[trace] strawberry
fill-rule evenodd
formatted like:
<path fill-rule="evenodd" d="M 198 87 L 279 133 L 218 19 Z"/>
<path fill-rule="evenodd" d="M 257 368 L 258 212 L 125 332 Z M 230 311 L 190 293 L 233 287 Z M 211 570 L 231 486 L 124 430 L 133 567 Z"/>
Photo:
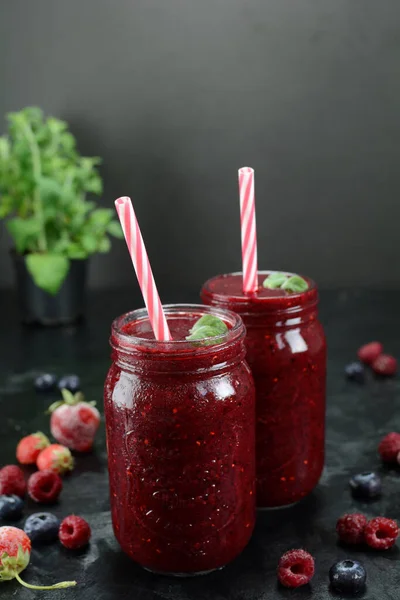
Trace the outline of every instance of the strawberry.
<path fill-rule="evenodd" d="M 49 439 L 41 432 L 36 432 L 38 433 L 31 434 L 21 439 L 17 446 L 16 455 L 18 462 L 22 464 L 35 464 L 38 456 L 43 449 L 50 445 Z"/>
<path fill-rule="evenodd" d="M 386 376 L 392 376 L 396 373 L 397 369 L 397 361 L 392 355 L 382 354 L 376 358 L 372 363 L 372 368 L 375 373 L 379 375 Z"/>
<path fill-rule="evenodd" d="M 31 546 L 31 542 L 29 538 L 23 530 L 9 526 L 0 527 L 0 581 L 7 581 L 16 578 L 21 585 L 30 589 L 37 590 L 50 590 L 70 587 L 76 585 L 76 581 L 68 581 L 56 584 L 52 586 L 39 586 L 27 584 L 21 579 L 19 575 L 28 565 L 30 561 Z"/>
<path fill-rule="evenodd" d="M 74 461 L 69 449 L 59 444 L 52 444 L 40 452 L 37 461 L 37 466 L 40 471 L 47 470 L 51 470 L 59 474 L 63 474 L 73 469 L 74 465 Z"/>
<path fill-rule="evenodd" d="M 51 419 L 50 426 L 53 437 L 61 444 L 71 449 L 81 452 L 89 451 L 92 447 L 95 435 L 100 423 L 100 415 L 94 404 L 86 402 L 82 393 L 80 391 L 73 395 L 68 389 L 63 389 L 62 394 L 63 400 L 55 403 L 48 409 L 51 414 Z"/>
<path fill-rule="evenodd" d="M 26 484 L 23 472 L 18 466 L 14 465 L 7 465 L 0 470 L 0 495 L 16 495 L 22 498 L 25 494 L 26 490 Z"/>
<path fill-rule="evenodd" d="M 360 347 L 357 353 L 359 359 L 363 362 L 367 364 L 372 364 L 374 360 L 378 358 L 382 354 L 383 350 L 383 346 L 380 342 L 374 341 Z"/>

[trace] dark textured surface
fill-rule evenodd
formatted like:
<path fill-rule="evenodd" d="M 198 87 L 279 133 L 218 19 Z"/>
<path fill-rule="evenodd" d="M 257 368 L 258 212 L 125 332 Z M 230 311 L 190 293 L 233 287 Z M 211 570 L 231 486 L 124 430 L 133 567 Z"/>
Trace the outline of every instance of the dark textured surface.
<path fill-rule="evenodd" d="M 398 600 L 400 577 L 398 548 L 382 553 L 347 549 L 337 544 L 334 528 L 338 516 L 344 512 L 360 510 L 371 517 L 380 514 L 400 519 L 400 472 L 382 467 L 376 453 L 377 442 L 382 435 L 391 430 L 400 430 L 400 417 L 396 405 L 399 388 L 398 379 L 378 380 L 371 376 L 364 386 L 348 382 L 343 378 L 343 366 L 350 360 L 361 343 L 375 339 L 381 339 L 389 351 L 400 357 L 399 314 L 400 293 L 391 292 L 353 292 L 328 292 L 322 295 L 321 316 L 327 332 L 329 349 L 327 463 L 320 485 L 310 497 L 292 509 L 260 513 L 252 541 L 242 556 L 224 570 L 202 578 L 183 580 L 154 576 L 145 572 L 123 555 L 113 537 L 110 521 L 103 426 L 97 440 L 95 454 L 77 458 L 77 470 L 66 479 L 61 501 L 54 511 L 59 517 L 75 512 L 87 518 L 93 529 L 92 543 L 88 549 L 76 554 L 55 546 L 33 551 L 31 564 L 23 575 L 28 582 L 45 584 L 66 579 L 77 579 L 80 586 L 71 590 L 47 592 L 32 592 L 21 588 L 14 582 L 0 584 L 0 599 L 29 600 L 33 599 L 136 600 L 263 600 L 290 598 L 322 600 L 335 597 L 328 591 L 328 569 L 334 561 L 349 556 L 363 562 L 368 570 L 368 588 L 363 597 L 367 600 Z M 17 326 L 14 304 L 7 294 L 0 295 L 0 463 L 13 462 L 16 443 L 23 434 L 40 429 L 47 431 L 47 419 L 42 415 L 51 398 L 33 393 L 32 377 L 44 369 L 59 372 L 77 372 L 82 378 L 87 397 L 101 402 L 103 381 L 109 364 L 108 334 L 111 318 L 140 304 L 139 295 L 116 292 L 91 297 L 91 316 L 80 329 L 50 330 L 30 330 Z M 306 547 L 316 558 L 316 574 L 311 586 L 293 592 L 278 587 L 275 574 L 277 561 L 284 551 L 294 547 Z M 365 469 L 377 469 L 383 477 L 384 491 L 380 500 L 366 505 L 352 499 L 347 487 L 348 476 Z M 187 289 L 186 300 L 196 300 L 196 293 Z M 36 511 L 28 502 L 26 514 Z"/>
<path fill-rule="evenodd" d="M 192 286 L 219 272 L 235 271 L 240 269 L 239 204 L 237 186 L 237 169 L 248 164 L 256 169 L 257 214 L 260 263 L 276 269 L 305 272 L 323 285 L 400 287 L 399 271 L 391 266 L 399 262 L 398 225 L 400 218 L 400 76 L 400 1 L 394 0 L 0 0 L 0 133 L 4 128 L 3 114 L 36 103 L 48 112 L 68 121 L 83 153 L 102 156 L 105 188 L 101 202 L 108 207 L 120 195 L 132 195 L 162 297 L 171 283 L 178 289 L 183 273 Z M 131 263 L 123 243 L 115 243 L 110 255 L 94 257 L 89 283 L 96 287 L 122 286 L 130 275 Z M 0 286 L 11 286 L 13 273 L 5 249 L 10 243 L 0 224 Z"/>

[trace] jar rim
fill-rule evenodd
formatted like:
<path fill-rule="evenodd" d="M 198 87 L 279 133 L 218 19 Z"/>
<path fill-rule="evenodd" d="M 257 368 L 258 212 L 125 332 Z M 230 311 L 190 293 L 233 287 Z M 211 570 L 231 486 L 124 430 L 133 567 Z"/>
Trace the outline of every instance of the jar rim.
<path fill-rule="evenodd" d="M 241 317 L 234 312 L 221 308 L 199 304 L 181 304 L 168 304 L 163 306 L 166 317 L 170 315 L 195 316 L 199 318 L 206 314 L 211 314 L 224 320 L 230 327 L 227 332 L 207 339 L 212 341 L 212 344 L 203 345 L 186 340 L 173 340 L 163 341 L 145 338 L 123 332 L 122 328 L 129 323 L 140 323 L 149 322 L 147 308 L 136 309 L 119 316 L 112 322 L 110 344 L 114 349 L 135 350 L 146 352 L 172 355 L 203 355 L 220 350 L 244 338 L 245 334 L 245 328 Z"/>

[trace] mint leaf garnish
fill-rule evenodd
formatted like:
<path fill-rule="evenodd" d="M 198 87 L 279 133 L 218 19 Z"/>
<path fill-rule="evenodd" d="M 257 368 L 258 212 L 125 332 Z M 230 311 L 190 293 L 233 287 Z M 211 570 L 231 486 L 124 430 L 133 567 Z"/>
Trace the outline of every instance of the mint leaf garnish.
<path fill-rule="evenodd" d="M 264 281 L 262 285 L 263 285 L 264 288 L 271 289 L 277 289 L 281 288 L 284 283 L 288 278 L 286 274 L 285 273 L 275 272 L 276 273 L 271 273 Z"/>
<path fill-rule="evenodd" d="M 222 320 L 212 315 L 203 315 L 193 326 L 190 330 L 190 335 L 185 338 L 189 341 L 205 340 L 204 344 L 212 344 L 215 342 L 207 338 L 211 338 L 225 334 L 228 330 L 226 323 Z"/>
<path fill-rule="evenodd" d="M 228 329 L 226 323 L 221 319 L 210 314 L 205 314 L 197 321 L 190 330 L 190 333 L 194 333 L 198 329 L 202 327 L 210 327 L 214 329 L 219 333 L 212 334 L 215 335 L 224 334 Z"/>
<path fill-rule="evenodd" d="M 309 287 L 307 281 L 303 278 L 297 275 L 290 277 L 285 281 L 281 287 L 281 289 L 288 291 L 295 292 L 302 292 L 306 291 Z"/>

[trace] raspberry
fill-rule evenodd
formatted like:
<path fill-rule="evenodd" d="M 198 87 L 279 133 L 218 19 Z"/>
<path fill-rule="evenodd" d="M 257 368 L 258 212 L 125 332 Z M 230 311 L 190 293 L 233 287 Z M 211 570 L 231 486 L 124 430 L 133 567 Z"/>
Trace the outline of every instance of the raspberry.
<path fill-rule="evenodd" d="M 24 464 L 35 464 L 38 456 L 43 449 L 50 445 L 49 439 L 41 432 L 37 432 L 37 433 L 29 435 L 21 439 L 17 447 L 16 454 L 17 459 L 19 463 Z"/>
<path fill-rule="evenodd" d="M 384 437 L 381 441 L 378 447 L 378 451 L 381 457 L 384 462 L 393 463 L 397 461 L 397 457 L 400 452 L 400 434 L 396 432 L 391 432 Z"/>
<path fill-rule="evenodd" d="M 16 495 L 22 498 L 26 492 L 26 484 L 22 470 L 18 466 L 14 465 L 10 465 L 3 467 L 0 471 L 0 495 Z"/>
<path fill-rule="evenodd" d="M 397 361 L 392 355 L 382 354 L 373 361 L 371 366 L 374 372 L 379 375 L 384 376 L 393 376 L 397 371 Z"/>
<path fill-rule="evenodd" d="M 37 466 L 39 470 L 51 470 L 59 474 L 63 474 L 73 469 L 74 461 L 69 449 L 59 444 L 52 444 L 40 452 L 37 461 Z"/>
<path fill-rule="evenodd" d="M 57 500 L 61 492 L 63 486 L 62 481 L 59 475 L 53 471 L 49 470 L 35 472 L 28 480 L 28 494 L 35 502 L 46 503 L 46 504 L 53 503 Z"/>
<path fill-rule="evenodd" d="M 359 359 L 363 362 L 367 364 L 372 364 L 374 360 L 378 358 L 382 354 L 383 350 L 383 346 L 380 342 L 374 341 L 362 346 L 358 350 L 357 354 Z"/>
<path fill-rule="evenodd" d="M 367 519 L 364 515 L 357 513 L 352 514 L 345 514 L 337 521 L 336 530 L 340 540 L 348 544 L 360 544 L 364 542 L 364 530 L 367 523 Z"/>
<path fill-rule="evenodd" d="M 287 552 L 280 558 L 277 572 L 280 583 L 284 586 L 290 588 L 295 588 L 309 583 L 314 574 L 315 568 L 314 558 L 309 553 L 302 549 L 295 549 Z"/>
<path fill-rule="evenodd" d="M 67 549 L 77 549 L 87 545 L 89 542 L 91 535 L 91 530 L 89 524 L 82 518 L 78 516 L 72 515 L 65 518 L 60 525 L 59 534 L 60 541 Z"/>
<path fill-rule="evenodd" d="M 383 550 L 391 548 L 396 542 L 399 533 L 399 529 L 396 521 L 382 517 L 375 517 L 366 526 L 364 532 L 365 540 L 368 545 L 374 549 Z"/>

